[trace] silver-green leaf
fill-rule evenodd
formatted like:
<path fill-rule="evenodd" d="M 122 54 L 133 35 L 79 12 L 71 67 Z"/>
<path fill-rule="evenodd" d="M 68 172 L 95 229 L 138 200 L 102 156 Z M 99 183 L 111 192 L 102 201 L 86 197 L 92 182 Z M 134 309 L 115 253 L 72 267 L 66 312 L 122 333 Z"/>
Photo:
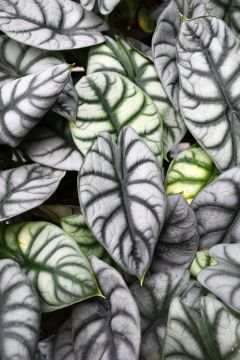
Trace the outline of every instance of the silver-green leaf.
<path fill-rule="evenodd" d="M 138 360 L 139 356 L 140 340 L 141 336 L 140 331 L 140 322 L 139 313 L 135 302 L 128 288 L 120 274 L 114 269 L 95 257 L 91 257 L 91 264 L 105 298 L 100 300 L 91 300 L 77 305 L 73 308 L 72 317 L 73 344 L 75 353 L 78 359 L 91 360 L 111 359 L 118 360 Z"/>
<path fill-rule="evenodd" d="M 53 347 L 53 360 L 77 360 L 77 358 L 75 355 L 73 348 L 72 326 L 72 324 L 71 319 L 68 319 L 59 329 L 55 337 Z"/>
<path fill-rule="evenodd" d="M 79 177 L 79 197 L 82 210 L 88 224 L 97 240 L 103 245 L 115 262 L 129 273 L 137 276 L 142 281 L 152 259 L 154 249 L 163 224 L 165 215 L 166 201 L 161 180 L 161 174 L 155 158 L 147 146 L 130 127 L 125 127 L 122 131 L 116 144 L 108 133 L 102 133 L 85 158 Z"/>
<path fill-rule="evenodd" d="M 240 240 L 239 236 L 240 226 L 239 210 L 240 206 L 240 166 L 238 166 L 225 172 L 201 191 L 196 197 L 192 203 L 192 207 L 195 212 L 198 224 L 200 239 L 200 249 L 208 249 L 217 244 L 222 243 L 238 243 Z"/>
<path fill-rule="evenodd" d="M 41 311 L 46 312 L 53 311 L 94 296 L 100 295 L 99 290 L 90 265 L 88 261 L 80 251 L 75 241 L 62 231 L 62 229 L 50 223 L 41 221 L 35 222 L 13 224 L 1 229 L 0 240 L 0 256 L 13 258 L 20 263 L 23 270 L 31 280 L 38 293 L 41 304 Z"/>
<path fill-rule="evenodd" d="M 240 47 L 240 40 L 226 25 L 223 21 L 215 17 L 201 17 L 183 22 L 177 43 L 178 61 L 181 85 L 179 96 L 180 107 L 187 127 L 199 143 L 209 155 L 220 171 L 226 170 L 239 164 L 240 162 L 240 149 L 238 145 L 240 130 L 239 120 L 240 114 L 240 77 L 238 76 L 240 69 L 239 55 Z"/>
<path fill-rule="evenodd" d="M 203 297 L 201 300 L 201 315 L 189 309 L 179 298 L 175 298 L 170 305 L 167 331 L 165 337 L 163 353 L 163 360 L 174 360 L 178 359 L 191 360 L 238 360 L 240 349 L 240 320 L 227 310 L 221 302 L 211 297 Z"/>
<path fill-rule="evenodd" d="M 78 4 L 70 0 L 53 0 L 49 1 L 31 0 L 19 0 L 15 3 L 10 0 L 2 0 L 0 4 L 0 30 L 13 39 L 19 42 L 35 47 L 48 50 L 61 50 L 72 49 L 91 46 L 104 41 L 104 38 L 101 32 L 107 30 L 108 28 L 101 18 L 93 13 L 86 11 Z"/>
<path fill-rule="evenodd" d="M 65 174 L 64 171 L 57 170 L 37 164 L 30 164 L 11 169 L 10 170 L 0 171 L 0 220 L 2 221 L 27 211 L 41 204 L 46 200 L 54 193 L 58 186 L 60 181 Z"/>
<path fill-rule="evenodd" d="M 209 255 L 216 260 L 216 264 L 212 266 L 208 266 L 199 273 L 198 277 L 198 281 L 205 287 L 230 307 L 239 313 L 240 313 L 240 244 L 220 244 L 215 246 L 209 250 Z"/>
<path fill-rule="evenodd" d="M 40 329 L 40 308 L 37 295 L 29 279 L 24 274 L 19 266 L 15 261 L 9 259 L 0 260 L 0 296 L 1 300 L 0 315 L 0 355 L 1 359 L 32 360 L 36 351 Z"/>

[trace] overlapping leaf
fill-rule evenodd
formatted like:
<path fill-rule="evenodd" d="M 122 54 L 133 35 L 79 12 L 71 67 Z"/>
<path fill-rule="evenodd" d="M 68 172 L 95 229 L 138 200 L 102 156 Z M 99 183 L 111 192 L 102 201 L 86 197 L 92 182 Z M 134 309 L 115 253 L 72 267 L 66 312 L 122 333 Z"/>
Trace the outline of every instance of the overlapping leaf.
<path fill-rule="evenodd" d="M 177 44 L 181 87 L 179 98 L 182 113 L 186 124 L 192 134 L 213 160 L 221 172 L 240 163 L 240 149 L 238 145 L 240 130 L 239 120 L 240 114 L 240 89 L 239 85 L 240 79 L 239 75 L 240 65 L 239 61 L 240 41 L 226 25 L 223 21 L 214 17 L 202 17 L 192 20 L 186 21 L 182 24 Z"/>
<path fill-rule="evenodd" d="M 31 164 L 29 165 L 24 165 L 17 168 L 9 169 L 11 170 L 0 171 L 0 220 L 2 221 L 22 213 L 39 205 L 49 198 L 57 188 L 61 179 L 65 175 L 64 171 L 57 170 L 37 164 Z"/>
<path fill-rule="evenodd" d="M 67 83 L 70 75 L 70 67 L 66 64 L 54 66 L 43 72 L 22 77 L 22 78 L 10 81 L 4 84 L 0 89 L 1 114 L 0 123 L 0 144 L 6 144 L 14 147 L 18 145 L 26 134 L 36 125 L 52 106 Z"/>
<path fill-rule="evenodd" d="M 107 131 L 116 138 L 120 131 L 125 125 L 129 125 L 142 137 L 143 137 L 151 149 L 158 158 L 160 164 L 161 163 L 163 154 L 162 137 L 162 122 L 161 117 L 156 107 L 150 98 L 128 79 L 117 74 L 107 72 L 101 73 L 91 74 L 82 78 L 76 85 L 76 89 L 79 95 L 80 99 L 76 124 L 72 121 L 71 128 L 74 140 L 77 146 L 83 154 L 86 154 L 97 137 L 100 132 Z"/>
<path fill-rule="evenodd" d="M 152 51 L 151 47 L 142 42 L 141 41 L 134 38 L 129 38 L 128 36 L 127 41 L 129 44 L 131 46 L 141 54 L 143 55 L 152 61 L 153 61 Z"/>
<path fill-rule="evenodd" d="M 214 181 L 202 190 L 193 201 L 192 207 L 195 212 L 198 224 L 200 239 L 200 249 L 207 249 L 219 243 L 235 243 L 239 242 L 240 220 L 239 216 L 240 202 L 240 165 L 223 173 Z"/>
<path fill-rule="evenodd" d="M 164 225 L 155 249 L 153 261 L 151 265 L 151 269 L 155 269 L 154 271 L 160 267 L 165 266 L 169 268 L 176 266 L 187 269 L 192 261 L 198 248 L 199 238 L 196 218 L 194 212 L 181 195 L 173 195 L 167 197 L 167 208 Z"/>
<path fill-rule="evenodd" d="M 130 292 L 120 274 L 114 269 L 95 257 L 91 257 L 91 264 L 102 291 L 106 298 L 99 300 L 94 299 L 77 305 L 73 308 L 72 317 L 73 345 L 77 359 L 92 360 L 109 359 L 122 360 L 127 359 L 136 360 L 138 359 L 140 344 L 140 322 L 139 313 L 135 302 Z"/>
<path fill-rule="evenodd" d="M 1 359 L 32 360 L 36 350 L 38 341 L 40 326 L 40 311 L 39 302 L 36 294 L 29 279 L 25 276 L 16 262 L 12 260 L 4 259 L 6 260 L 0 260 L 0 296 L 1 300 L 0 313 L 0 345 Z"/>
<path fill-rule="evenodd" d="M 49 67 L 59 65 L 64 63 L 64 58 L 59 53 L 46 51 L 21 44 L 11 39 L 4 35 L 0 36 L 0 51 L 1 55 L 0 64 L 0 86 L 10 81 L 27 75 L 45 71 Z M 70 78 L 53 106 L 54 111 L 71 120 L 76 118 L 78 102 L 78 96 L 75 89 L 72 84 L 72 83 Z"/>
<path fill-rule="evenodd" d="M 117 145 L 107 133 L 101 134 L 85 158 L 79 177 L 79 197 L 82 211 L 96 239 L 103 245 L 115 262 L 131 274 L 136 275 L 142 281 L 152 259 L 153 253 L 165 217 L 165 197 L 161 181 L 161 174 L 153 154 L 146 145 L 131 128 L 127 127 L 122 130 Z"/>
<path fill-rule="evenodd" d="M 39 219 L 47 221 L 57 225 L 60 225 L 61 218 L 70 216 L 79 212 L 79 206 L 61 205 L 60 204 L 54 205 L 49 205 L 45 204 L 40 206 L 33 211 L 34 215 L 38 217 Z"/>
<path fill-rule="evenodd" d="M 214 258 L 217 262 L 214 266 L 210 266 L 201 271 L 198 276 L 198 281 L 205 287 L 213 293 L 230 307 L 239 313 L 240 313 L 240 244 L 221 244 L 216 246 L 215 246 L 209 250 L 209 255 Z"/>
<path fill-rule="evenodd" d="M 54 340 L 53 353 L 53 360 L 75 360 L 77 359 L 74 353 L 72 340 L 73 342 L 72 333 L 72 324 L 71 319 L 68 319 L 59 329 Z"/>
<path fill-rule="evenodd" d="M 142 89 L 147 94 L 151 97 L 158 109 L 163 121 L 164 133 L 163 138 L 165 154 L 181 140 L 185 133 L 185 126 L 182 117 L 174 111 L 160 82 L 153 63 L 147 58 L 138 52 L 123 39 L 116 37 L 116 41 L 106 36 L 106 43 L 91 48 L 88 61 L 88 66 L 87 70 L 88 74 L 99 72 L 112 71 L 127 77 Z"/>
<path fill-rule="evenodd" d="M 157 26 L 154 33 L 152 45 L 154 61 L 159 77 L 166 92 L 174 107 L 179 111 L 179 103 L 178 99 L 179 93 L 179 73 L 176 62 L 176 40 L 181 24 L 180 14 L 182 14 L 188 18 L 193 18 L 209 14 L 221 17 L 223 13 L 220 6 L 218 8 L 217 4 L 210 0 L 206 0 L 202 1 L 198 0 L 172 0 L 160 15 Z"/>
<path fill-rule="evenodd" d="M 39 341 L 37 352 L 34 358 L 34 360 L 53 360 L 52 354 L 53 352 L 53 336 L 52 336 L 48 338 L 40 342 Z"/>
<path fill-rule="evenodd" d="M 223 0 L 215 0 L 215 2 L 221 9 L 224 14 L 223 17 L 224 20 L 234 32 L 238 35 L 240 34 L 239 16 L 240 14 L 240 4 L 238 0 L 227 1 Z"/>
<path fill-rule="evenodd" d="M 227 310 L 221 302 L 210 297 L 203 297 L 201 300 L 201 315 L 199 316 L 196 312 L 192 311 L 176 297 L 171 304 L 169 312 L 168 326 L 164 343 L 163 356 L 163 360 L 176 360 L 177 358 L 187 360 L 238 360 L 240 349 L 240 320 Z"/>
<path fill-rule="evenodd" d="M 190 148 L 185 150 L 184 150 L 172 160 L 166 175 L 165 184 L 166 193 L 170 195 L 171 194 L 175 194 L 182 193 L 185 199 L 190 203 L 197 194 L 210 182 L 215 178 L 218 172 L 215 166 L 207 154 L 199 147 L 194 146 Z"/>
<path fill-rule="evenodd" d="M 40 299 L 42 311 L 46 312 L 55 310 L 72 304 L 93 296 L 99 295 L 99 290 L 90 265 L 88 261 L 80 251 L 75 241 L 66 234 L 58 227 L 50 223 L 38 221 L 40 222 L 19 223 L 11 225 L 1 229 L 0 256 L 13 258 L 20 263 L 25 272 L 32 281 L 38 293 Z"/>
<path fill-rule="evenodd" d="M 102 19 L 93 13 L 86 11 L 78 4 L 70 0 L 53 0 L 49 1 L 31 0 L 19 0 L 15 3 L 10 0 L 2 0 L 0 6 L 0 30 L 7 34 L 11 38 L 22 43 L 47 50 L 59 50 L 79 48 L 93 45 L 104 41 L 104 38 L 100 31 L 107 30 L 107 26 L 104 24 Z"/>

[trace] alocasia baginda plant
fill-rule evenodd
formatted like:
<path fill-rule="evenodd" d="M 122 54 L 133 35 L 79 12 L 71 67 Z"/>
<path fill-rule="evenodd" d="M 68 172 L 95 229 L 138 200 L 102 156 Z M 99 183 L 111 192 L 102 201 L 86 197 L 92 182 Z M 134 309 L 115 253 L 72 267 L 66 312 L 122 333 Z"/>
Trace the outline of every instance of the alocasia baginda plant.
<path fill-rule="evenodd" d="M 214 0 L 171 0 L 159 5 L 159 18 L 150 44 L 141 43 L 138 39 L 128 39 L 116 28 L 111 28 L 109 18 L 121 0 L 0 0 L 0 301 L 0 359 L 7 360 L 216 360 L 240 360 L 240 77 L 239 2 Z M 180 142 L 190 140 L 191 146 L 171 158 Z"/>

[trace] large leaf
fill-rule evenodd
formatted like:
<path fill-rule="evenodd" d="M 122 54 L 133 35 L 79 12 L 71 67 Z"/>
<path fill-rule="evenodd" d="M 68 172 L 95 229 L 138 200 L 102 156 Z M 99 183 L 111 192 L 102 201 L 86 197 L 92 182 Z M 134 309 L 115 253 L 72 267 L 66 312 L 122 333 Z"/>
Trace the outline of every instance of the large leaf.
<path fill-rule="evenodd" d="M 49 67 L 59 65 L 64 63 L 64 59 L 59 53 L 55 52 L 46 51 L 21 44 L 11 39 L 4 35 L 0 36 L 0 51 L 1 55 L 0 64 L 0 86 L 9 81 L 28 75 L 45 71 Z M 65 117 L 71 120 L 76 118 L 78 102 L 78 96 L 75 89 L 72 84 L 71 79 L 68 82 L 60 94 L 53 107 L 53 110 Z"/>
<path fill-rule="evenodd" d="M 175 194 L 182 193 L 185 199 L 190 203 L 201 190 L 210 182 L 215 178 L 218 172 L 215 166 L 207 154 L 200 147 L 194 146 L 190 148 L 183 151 L 173 159 L 169 167 L 168 171 L 166 175 L 165 184 L 166 193 L 170 195 Z"/>
<path fill-rule="evenodd" d="M 65 172 L 36 164 L 32 164 L 28 165 L 24 165 L 17 168 L 9 169 L 11 170 L 0 171 L 0 221 L 7 219 L 27 211 L 41 204 L 51 196 L 57 188 L 61 179 L 65 174 Z"/>
<path fill-rule="evenodd" d="M 87 70 L 88 74 L 97 72 L 112 71 L 127 77 L 142 89 L 147 94 L 151 97 L 158 109 L 163 121 L 164 131 L 163 141 L 164 143 L 164 152 L 165 154 L 181 140 L 185 133 L 185 126 L 182 117 L 174 111 L 160 82 L 153 63 L 147 58 L 141 54 L 128 44 L 124 39 L 118 38 L 115 41 L 109 37 L 106 37 L 106 43 L 91 48 L 89 55 L 88 65 Z"/>
<path fill-rule="evenodd" d="M 192 134 L 213 160 L 221 172 L 240 163 L 240 148 L 238 145 L 240 130 L 239 120 L 240 114 L 240 89 L 239 85 L 240 79 L 238 75 L 240 70 L 239 54 L 240 48 L 240 41 L 226 25 L 223 21 L 215 17 L 201 17 L 193 20 L 183 21 L 178 39 L 177 46 L 181 86 L 179 98 L 182 113 L 186 124 Z"/>
<path fill-rule="evenodd" d="M 40 312 L 39 301 L 30 281 L 22 272 L 19 265 L 14 262 L 16 261 L 4 259 L 6 260 L 0 260 L 0 296 L 1 300 L 0 313 L 0 354 L 1 359 L 32 360 L 36 350 L 38 341 L 40 326 Z"/>
<path fill-rule="evenodd" d="M 7 34 L 11 38 L 19 42 L 39 48 L 50 50 L 59 50 L 79 48 L 93 45 L 104 41 L 104 38 L 100 31 L 107 30 L 107 26 L 102 22 L 104 21 L 93 13 L 86 11 L 78 4 L 70 0 L 51 0 L 51 4 L 38 0 L 19 0 L 15 3 L 10 0 L 2 0 L 0 4 L 0 30 Z"/>
<path fill-rule="evenodd" d="M 229 306 L 240 314 L 240 244 L 221 244 L 216 246 L 215 246 L 209 250 L 209 255 L 214 258 L 218 262 L 214 266 L 210 266 L 201 271 L 198 276 L 198 281 L 205 287 L 217 296 Z"/>
<path fill-rule="evenodd" d="M 176 40 L 181 24 L 180 14 L 182 14 L 188 18 L 193 18 L 206 15 L 207 13 L 221 17 L 223 12 L 213 1 L 209 0 L 199 1 L 201 0 L 172 0 L 160 15 L 157 26 L 154 33 L 152 43 L 153 55 L 155 64 L 159 77 L 166 92 L 169 98 L 176 110 L 179 110 L 179 103 L 178 99 L 179 93 L 179 73 L 176 61 Z"/>
<path fill-rule="evenodd" d="M 154 272 L 160 266 L 172 267 L 177 266 L 187 269 L 192 261 L 198 248 L 199 238 L 196 218 L 194 212 L 181 195 L 173 195 L 167 197 L 167 208 L 164 225 L 155 249 L 153 261 L 151 265 L 151 269 L 155 269 Z"/>
<path fill-rule="evenodd" d="M 169 312 L 168 326 L 164 344 L 164 351 L 163 360 L 169 360 L 183 359 L 186 360 L 238 360 L 240 349 L 240 321 L 226 309 L 222 303 L 217 300 L 210 297 L 203 297 L 201 300 L 201 317 L 195 312 L 190 310 L 180 299 L 175 298 L 171 304 Z"/>
<path fill-rule="evenodd" d="M 142 282 L 147 269 L 150 265 L 157 240 L 164 221 L 166 202 L 161 181 L 161 174 L 153 154 L 146 145 L 131 128 L 127 127 L 122 130 L 117 145 L 107 133 L 101 134 L 85 158 L 79 177 L 79 197 L 82 211 L 95 237 L 106 249 L 115 262 L 128 272 L 139 277 Z"/>
<path fill-rule="evenodd" d="M 76 305 L 73 309 L 72 318 L 73 344 L 75 353 L 78 359 L 91 360 L 109 359 L 120 360 L 130 359 L 134 360 L 138 359 L 140 343 L 140 322 L 139 313 L 135 302 L 121 275 L 114 269 L 95 257 L 91 257 L 91 264 L 96 275 L 99 284 L 106 299 L 97 300 L 93 300 Z"/>
<path fill-rule="evenodd" d="M 6 144 L 14 147 L 18 145 L 26 134 L 36 125 L 52 106 L 67 83 L 70 75 L 70 67 L 66 64 L 53 66 L 43 72 L 22 77 L 22 78 L 10 81 L 4 84 L 0 89 L 1 114 L 0 121 L 0 144 Z"/>
<path fill-rule="evenodd" d="M 144 138 L 151 149 L 158 158 L 160 165 L 162 162 L 163 153 L 162 138 L 162 122 L 161 117 L 156 107 L 150 98 L 139 88 L 128 79 L 117 74 L 108 72 L 91 74 L 82 78 L 76 85 L 76 89 L 79 95 L 80 99 L 76 124 L 72 122 L 71 128 L 74 140 L 77 146 L 83 154 L 87 153 L 100 132 L 107 131 L 116 138 L 122 128 L 126 125 L 130 125 L 138 134 Z"/>
<path fill-rule="evenodd" d="M 75 241 L 66 234 L 58 227 L 46 222 L 37 222 L 21 223 L 10 225 L 1 229 L 0 256 L 13 258 L 20 263 L 22 268 L 32 281 L 38 293 L 41 303 L 41 311 L 48 312 L 67 306 L 93 296 L 100 295 L 99 290 L 90 265 L 88 261 L 80 251 Z"/>
<path fill-rule="evenodd" d="M 202 190 L 193 201 L 192 206 L 195 212 L 198 224 L 200 239 L 200 249 L 207 249 L 219 243 L 235 243 L 239 242 L 240 220 L 239 214 L 240 204 L 240 199 L 239 195 L 240 191 L 240 166 L 239 166 L 225 172 L 221 175 L 217 179 Z"/>
<path fill-rule="evenodd" d="M 73 347 L 72 328 L 72 324 L 71 319 L 68 319 L 59 329 L 56 335 L 54 340 L 53 351 L 53 360 L 76 360 L 77 358 L 74 353 Z"/>

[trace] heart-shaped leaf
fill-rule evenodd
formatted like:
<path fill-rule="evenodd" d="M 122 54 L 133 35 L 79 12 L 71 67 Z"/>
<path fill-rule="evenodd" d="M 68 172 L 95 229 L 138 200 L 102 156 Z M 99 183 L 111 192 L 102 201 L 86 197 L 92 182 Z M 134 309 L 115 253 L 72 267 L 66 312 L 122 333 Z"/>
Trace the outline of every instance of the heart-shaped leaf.
<path fill-rule="evenodd" d="M 190 203 L 201 190 L 210 182 L 216 177 L 218 172 L 215 166 L 207 154 L 199 147 L 193 146 L 179 153 L 172 161 L 167 172 L 165 180 L 165 185 L 166 193 L 170 195 L 175 194 L 182 193 L 183 197 Z"/>
<path fill-rule="evenodd" d="M 17 79 L 30 74 L 34 74 L 45 71 L 49 67 L 63 64 L 65 62 L 63 57 L 59 53 L 46 51 L 21 44 L 11 39 L 4 35 L 0 36 L 0 51 L 1 55 L 0 64 L 0 86 L 12 80 Z M 70 120 L 75 119 L 76 118 L 78 103 L 78 96 L 75 89 L 72 84 L 71 79 L 69 80 L 58 97 L 52 109 L 56 112 Z"/>
<path fill-rule="evenodd" d="M 24 275 L 19 266 L 14 260 L 5 259 L 0 261 L 0 296 L 1 300 L 0 313 L 0 326 L 1 330 L 0 335 L 0 343 L 1 359 L 5 359 L 32 360 L 37 347 L 40 328 L 40 311 L 39 302 L 36 294 L 29 279 Z"/>
<path fill-rule="evenodd" d="M 118 360 L 127 359 L 136 360 L 138 359 L 140 343 L 140 322 L 139 313 L 135 302 L 128 288 L 120 274 L 114 269 L 95 257 L 91 257 L 91 264 L 96 275 L 99 284 L 106 299 L 96 300 L 91 300 L 77 305 L 72 309 L 72 318 L 73 343 L 75 354 L 78 359 L 90 360 L 111 359 Z"/>
<path fill-rule="evenodd" d="M 72 324 L 71 319 L 68 319 L 59 329 L 56 335 L 54 340 L 53 351 L 53 360 L 77 360 L 77 358 L 74 353 L 73 347 L 72 328 Z"/>
<path fill-rule="evenodd" d="M 64 64 L 54 66 L 43 72 L 22 77 L 22 78 L 10 81 L 4 84 L 0 89 L 1 114 L 0 129 L 0 144 L 5 144 L 14 147 L 18 145 L 26 134 L 34 127 L 53 105 L 61 92 L 69 80 L 70 68 L 68 64 Z"/>
<path fill-rule="evenodd" d="M 89 74 L 97 72 L 112 71 L 127 77 L 143 90 L 147 94 L 149 95 L 154 102 L 163 120 L 163 132 L 164 152 L 165 154 L 181 140 L 185 133 L 185 126 L 182 117 L 174 111 L 170 102 L 160 82 L 153 63 L 149 59 L 142 55 L 131 46 L 123 39 L 117 37 L 115 41 L 109 37 L 106 37 L 106 43 L 91 48 L 89 55 L 87 71 Z"/>
<path fill-rule="evenodd" d="M 177 266 L 187 269 L 192 261 L 198 248 L 199 237 L 196 218 L 193 210 L 181 195 L 173 195 L 167 197 L 167 208 L 164 225 L 155 249 L 153 261 L 151 267 L 155 273 L 160 266 L 172 267 Z"/>
<path fill-rule="evenodd" d="M 240 200 L 240 165 L 223 173 L 214 181 L 202 190 L 197 196 L 192 203 L 192 207 L 195 212 L 198 224 L 200 239 L 200 249 L 207 249 L 219 243 L 235 243 L 239 242 L 239 238 L 240 220 L 239 216 Z"/>
<path fill-rule="evenodd" d="M 93 275 L 91 267 L 88 261 L 80 251 L 75 241 L 66 234 L 58 227 L 50 223 L 38 221 L 38 222 L 21 223 L 10 225 L 1 229 L 0 256 L 13 258 L 20 263 L 25 272 L 32 281 L 38 293 L 41 303 L 41 308 L 43 312 L 47 312 L 62 308 L 90 297 L 95 296 L 100 294 L 96 281 Z"/>
<path fill-rule="evenodd" d="M 239 78 L 240 64 L 239 59 L 240 41 L 221 19 L 209 16 L 183 22 L 177 44 L 178 57 L 181 86 L 179 98 L 182 113 L 186 124 L 190 131 L 204 149 L 215 163 L 219 170 L 223 171 L 240 163 L 240 148 L 238 145 L 240 130 L 239 120 L 240 114 L 240 95 Z"/>
<path fill-rule="evenodd" d="M 227 310 L 221 302 L 210 297 L 203 297 L 201 300 L 201 315 L 198 315 L 195 311 L 191 311 L 180 299 L 176 298 L 172 301 L 169 312 L 168 325 L 164 343 L 163 356 L 163 360 L 174 360 L 178 359 L 191 360 L 238 360 L 240 349 L 240 320 Z"/>
<path fill-rule="evenodd" d="M 71 121 L 71 128 L 74 140 L 78 148 L 83 154 L 87 153 L 100 132 L 107 131 L 116 138 L 120 131 L 125 125 L 129 125 L 142 137 L 143 137 L 151 149 L 158 158 L 160 165 L 162 162 L 163 153 L 162 138 L 162 122 L 161 117 L 156 107 L 148 95 L 142 92 L 143 91 L 125 77 L 123 77 L 118 74 L 107 72 L 102 73 L 91 74 L 82 78 L 76 85 L 76 89 L 79 95 L 80 99 L 76 124 Z"/>
<path fill-rule="evenodd" d="M 222 244 L 215 246 L 209 250 L 209 255 L 214 258 L 217 262 L 214 266 L 210 266 L 201 271 L 198 276 L 198 281 L 205 287 L 224 302 L 230 307 L 239 313 L 240 313 L 240 248 L 240 244 Z"/>
<path fill-rule="evenodd" d="M 153 55 L 155 64 L 159 77 L 166 92 L 170 100 L 177 111 L 179 111 L 179 102 L 178 98 L 179 94 L 179 73 L 176 61 L 176 40 L 181 24 L 181 19 L 180 14 L 182 14 L 188 18 L 193 18 L 206 15 L 207 13 L 213 15 L 221 17 L 223 15 L 223 11 L 211 0 L 203 0 L 205 1 L 197 0 L 172 0 L 160 15 L 157 26 L 154 33 L 152 43 Z"/>
<path fill-rule="evenodd" d="M 24 165 L 17 168 L 9 169 L 11 170 L 0 171 L 0 220 L 2 221 L 27 211 L 39 205 L 49 198 L 56 190 L 62 178 L 65 174 L 65 172 L 36 164 L 32 164 L 28 165 Z"/>
<path fill-rule="evenodd" d="M 148 147 L 131 128 L 127 127 L 122 130 L 117 145 L 108 133 L 102 133 L 85 158 L 79 175 L 79 197 L 82 211 L 95 237 L 105 248 L 117 264 L 128 272 L 139 277 L 140 281 L 143 281 L 144 276 L 151 262 L 155 246 L 164 221 L 166 202 L 161 181 L 161 174 L 155 159 Z"/>
<path fill-rule="evenodd" d="M 19 0 L 13 3 L 11 0 L 2 0 L 0 4 L 0 30 L 7 34 L 11 38 L 19 42 L 39 48 L 50 50 L 59 50 L 79 48 L 93 45 L 104 41 L 104 38 L 100 31 L 104 31 L 108 28 L 103 22 L 103 20 L 93 13 L 86 11 L 78 4 L 70 0 L 51 0 L 51 4 L 38 0 Z"/>

